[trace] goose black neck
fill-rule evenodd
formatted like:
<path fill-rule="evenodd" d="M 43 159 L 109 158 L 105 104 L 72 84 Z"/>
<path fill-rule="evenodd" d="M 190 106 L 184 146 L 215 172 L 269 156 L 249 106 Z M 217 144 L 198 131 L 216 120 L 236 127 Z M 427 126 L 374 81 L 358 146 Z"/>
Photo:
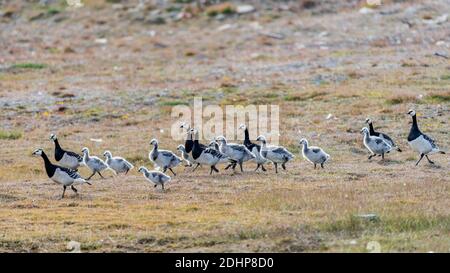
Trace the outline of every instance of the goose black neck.
<path fill-rule="evenodd" d="M 244 132 L 245 134 L 244 145 L 248 145 L 252 143 L 251 142 L 249 138 L 249 135 L 248 128 L 245 128 Z"/>
<path fill-rule="evenodd" d="M 61 149 L 61 147 L 59 143 L 58 139 L 55 139 L 54 141 L 56 149 Z"/>
<path fill-rule="evenodd" d="M 50 161 L 46 154 L 42 151 L 41 157 L 43 158 L 45 166 L 46 171 L 48 176 L 51 177 L 52 177 L 55 171 L 55 167 Z"/>
<path fill-rule="evenodd" d="M 418 127 L 416 115 L 414 115 L 413 117 L 412 115 L 412 120 L 413 122 L 412 126 L 413 128 L 418 130 Z"/>
<path fill-rule="evenodd" d="M 186 153 L 190 153 L 192 150 L 194 142 L 193 142 L 192 138 L 192 134 L 188 134 L 188 137 L 185 142 L 185 151 Z"/>
<path fill-rule="evenodd" d="M 375 133 L 372 122 L 370 123 L 369 124 L 369 131 L 370 135 L 374 135 Z"/>

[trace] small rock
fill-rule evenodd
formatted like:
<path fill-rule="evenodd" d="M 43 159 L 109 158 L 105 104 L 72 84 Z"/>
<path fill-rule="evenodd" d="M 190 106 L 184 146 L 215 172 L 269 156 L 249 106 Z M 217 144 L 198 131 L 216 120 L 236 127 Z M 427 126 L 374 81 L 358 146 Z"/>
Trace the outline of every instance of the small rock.
<path fill-rule="evenodd" d="M 374 11 L 373 9 L 365 7 L 361 8 L 361 10 L 360 8 L 359 13 L 363 14 L 367 14 L 375 12 Z"/>
<path fill-rule="evenodd" d="M 95 43 L 98 44 L 107 44 L 108 40 L 105 38 L 99 38 L 95 40 Z"/>
<path fill-rule="evenodd" d="M 357 217 L 365 220 L 372 221 L 379 221 L 380 219 L 378 215 L 372 213 L 370 214 L 361 214 L 355 216 Z"/>
<path fill-rule="evenodd" d="M 252 5 L 241 5 L 236 7 L 236 13 L 241 14 L 245 14 L 253 12 L 256 10 Z"/>
<path fill-rule="evenodd" d="M 146 23 L 150 24 L 161 25 L 166 23 L 166 21 L 163 17 L 159 16 L 152 16 L 146 20 Z"/>
<path fill-rule="evenodd" d="M 67 245 L 67 250 L 70 250 L 71 253 L 81 253 L 81 244 L 79 242 L 75 241 L 70 241 Z"/>

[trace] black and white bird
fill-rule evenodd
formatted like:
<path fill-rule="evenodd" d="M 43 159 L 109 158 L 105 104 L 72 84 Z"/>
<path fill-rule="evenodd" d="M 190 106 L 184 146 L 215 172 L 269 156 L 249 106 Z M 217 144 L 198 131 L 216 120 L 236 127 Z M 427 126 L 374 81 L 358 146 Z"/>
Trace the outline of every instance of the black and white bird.
<path fill-rule="evenodd" d="M 304 138 L 302 138 L 299 143 L 299 144 L 303 146 L 302 151 L 303 158 L 314 164 L 314 169 L 316 169 L 316 165 L 319 164 L 323 169 L 324 167 L 324 163 L 325 163 L 330 159 L 330 155 L 328 154 L 322 149 L 318 147 L 314 146 L 310 146 L 308 145 L 308 141 Z"/>
<path fill-rule="evenodd" d="M 254 160 L 257 164 L 257 166 L 255 170 L 256 172 L 261 166 L 261 169 L 265 172 L 266 170 L 264 166 L 264 164 L 268 162 L 268 161 L 265 156 L 266 152 L 261 153 L 261 146 L 257 144 L 250 141 L 248 129 L 245 124 L 241 124 L 239 128 L 244 130 L 244 141 L 243 143 L 246 147 L 249 150 L 255 155 L 255 159 Z"/>
<path fill-rule="evenodd" d="M 370 136 L 368 127 L 363 127 L 365 128 L 362 128 L 361 132 L 364 136 L 363 135 L 363 140 L 364 146 L 368 149 L 371 154 L 368 158 L 370 160 L 373 156 L 377 155 L 381 155 L 382 156 L 382 160 L 384 160 L 384 155 L 392 150 L 392 147 L 383 139 L 379 137 L 375 136 Z"/>
<path fill-rule="evenodd" d="M 226 162 L 230 163 L 230 159 L 225 155 L 219 151 L 212 148 L 205 147 L 200 145 L 199 140 L 199 135 L 197 130 L 191 129 L 192 134 L 194 135 L 194 139 L 192 152 L 192 156 L 196 163 L 204 165 L 210 166 L 210 176 L 213 171 L 220 172 L 215 166 L 220 163 L 226 163 Z M 197 168 L 198 166 L 194 167 Z"/>
<path fill-rule="evenodd" d="M 63 186 L 63 192 L 61 198 L 63 198 L 67 187 L 70 186 L 72 190 L 76 193 L 78 192 L 74 185 L 84 184 L 85 183 L 90 185 L 90 183 L 83 179 L 79 173 L 74 170 L 70 169 L 60 166 L 52 164 L 45 153 L 42 149 L 38 149 L 33 152 L 33 155 L 42 157 L 44 161 L 46 172 L 49 178 L 55 182 Z"/>
<path fill-rule="evenodd" d="M 267 143 L 266 138 L 262 135 L 260 135 L 256 140 L 260 142 L 261 142 L 261 153 L 264 153 L 265 158 L 266 158 L 274 164 L 276 173 L 278 173 L 278 169 L 277 168 L 278 164 L 281 164 L 282 168 L 286 171 L 286 167 L 285 164 L 289 161 L 296 157 L 285 148 L 281 146 L 267 145 Z"/>
<path fill-rule="evenodd" d="M 50 141 L 51 140 L 54 142 L 55 146 L 55 150 L 54 155 L 56 162 L 57 162 L 62 166 L 70 169 L 77 170 L 83 163 L 83 157 L 75 152 L 63 150 L 60 145 L 56 135 L 51 133 L 50 137 Z"/>
<path fill-rule="evenodd" d="M 82 149 L 84 165 L 85 163 L 93 173 L 86 179 L 89 180 L 97 173 L 102 177 L 100 178 L 104 178 L 102 174 L 100 172 L 108 168 L 108 165 L 102 160 L 96 156 L 91 156 L 88 148 L 86 146 Z"/>
<path fill-rule="evenodd" d="M 216 140 L 219 144 L 219 151 L 224 154 L 228 157 L 236 162 L 237 163 L 233 165 L 239 164 L 241 171 L 242 173 L 243 171 L 243 162 L 245 162 L 251 160 L 255 158 L 255 155 L 245 147 L 245 145 L 233 143 L 228 143 L 228 142 L 224 136 L 219 136 L 215 138 L 217 139 Z M 235 168 L 234 166 L 233 169 Z"/>
<path fill-rule="evenodd" d="M 163 191 L 164 189 L 164 184 L 171 181 L 171 177 L 159 171 L 150 171 L 146 168 L 142 166 L 137 170 L 142 173 L 143 173 L 143 175 L 148 181 L 153 183 L 155 188 L 159 185 L 161 185 Z"/>
<path fill-rule="evenodd" d="M 369 132 L 370 136 L 376 136 L 381 138 L 385 140 L 391 147 L 399 152 L 403 152 L 402 151 L 394 142 L 388 135 L 380 132 L 376 132 L 374 129 L 372 120 L 369 118 L 367 118 L 365 122 L 369 125 Z"/>
<path fill-rule="evenodd" d="M 179 165 L 182 161 L 182 159 L 177 156 L 172 152 L 167 150 L 160 150 L 158 146 L 158 142 L 157 139 L 153 139 L 150 141 L 150 145 L 154 145 L 152 150 L 149 154 L 149 158 L 151 162 L 152 162 L 158 167 L 162 168 L 164 173 L 165 172 L 169 169 L 176 177 L 176 173 L 171 169 Z"/>
<path fill-rule="evenodd" d="M 418 153 L 420 157 L 416 164 L 415 163 L 416 167 L 425 155 L 429 163 L 434 164 L 434 162 L 429 159 L 428 156 L 429 155 L 437 153 L 445 154 L 445 152 L 440 150 L 433 139 L 420 131 L 417 121 L 416 112 L 413 110 L 409 110 L 408 113 L 412 118 L 412 124 L 407 140 L 412 149 Z"/>
<path fill-rule="evenodd" d="M 117 156 L 113 157 L 111 152 L 109 151 L 105 151 L 103 155 L 107 158 L 106 159 L 105 162 L 110 169 L 113 170 L 116 174 L 123 173 L 127 174 L 129 170 L 131 170 L 134 166 L 129 162 L 125 159 Z"/>
<path fill-rule="evenodd" d="M 179 145 L 178 145 L 177 149 L 180 153 L 182 158 L 183 158 L 186 163 L 185 167 L 191 167 L 195 162 L 192 157 L 191 155 L 186 152 L 185 147 L 185 146 L 181 144 Z"/>

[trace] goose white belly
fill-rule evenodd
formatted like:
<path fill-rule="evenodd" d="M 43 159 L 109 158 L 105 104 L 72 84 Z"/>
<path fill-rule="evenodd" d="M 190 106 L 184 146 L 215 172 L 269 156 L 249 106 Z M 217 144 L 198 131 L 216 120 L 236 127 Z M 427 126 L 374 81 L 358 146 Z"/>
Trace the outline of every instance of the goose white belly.
<path fill-rule="evenodd" d="M 80 164 L 77 158 L 73 156 L 69 156 L 66 152 L 58 163 L 62 166 L 65 167 L 72 169 L 76 169 L 78 168 Z"/>
<path fill-rule="evenodd" d="M 71 177 L 65 172 L 58 168 L 55 171 L 54 175 L 50 178 L 55 182 L 66 186 L 69 186 L 73 184 L 74 183 L 74 179 Z"/>
<path fill-rule="evenodd" d="M 419 153 L 420 154 L 429 154 L 431 151 L 432 153 L 433 148 L 430 142 L 425 139 L 421 134 L 420 136 L 413 140 L 408 142 L 412 149 Z"/>

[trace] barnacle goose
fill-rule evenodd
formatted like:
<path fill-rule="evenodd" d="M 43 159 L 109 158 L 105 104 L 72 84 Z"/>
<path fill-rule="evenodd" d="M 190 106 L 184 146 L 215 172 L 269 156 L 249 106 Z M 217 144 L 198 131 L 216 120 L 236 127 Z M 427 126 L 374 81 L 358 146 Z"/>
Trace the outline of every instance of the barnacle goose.
<path fill-rule="evenodd" d="M 303 145 L 302 152 L 303 157 L 310 162 L 314 164 L 314 169 L 316 169 L 316 165 L 319 164 L 323 169 L 324 167 L 324 163 L 328 161 L 330 159 L 330 155 L 329 155 L 322 149 L 318 147 L 312 146 L 308 146 L 308 141 L 304 138 L 302 138 L 298 144 Z"/>
<path fill-rule="evenodd" d="M 42 149 L 36 149 L 32 154 L 36 156 L 40 156 L 43 158 L 47 175 L 50 179 L 59 184 L 63 185 L 63 192 L 61 198 L 63 198 L 67 187 L 70 186 L 73 191 L 77 194 L 77 190 L 74 185 L 86 183 L 90 185 L 90 183 L 83 179 L 80 174 L 73 170 L 67 168 L 52 164 L 45 153 Z"/>
<path fill-rule="evenodd" d="M 123 173 L 127 174 L 129 170 L 131 170 L 134 166 L 129 162 L 125 159 L 117 156 L 113 157 L 111 152 L 109 151 L 105 151 L 103 155 L 107 158 L 105 162 L 109 168 L 113 170 L 116 174 Z"/>
<path fill-rule="evenodd" d="M 418 152 L 420 159 L 415 163 L 416 167 L 425 155 L 429 163 L 434 164 L 434 162 L 429 159 L 428 156 L 429 155 L 437 153 L 445 154 L 445 152 L 440 150 L 433 139 L 420 131 L 417 121 L 416 112 L 413 110 L 409 110 L 408 113 L 412 118 L 412 125 L 407 139 L 409 144 L 414 151 Z"/>
<path fill-rule="evenodd" d="M 261 146 L 257 144 L 250 141 L 248 129 L 245 124 L 241 124 L 239 128 L 244 130 L 244 141 L 243 143 L 247 148 L 249 150 L 255 155 L 255 161 L 257 164 L 257 166 L 255 170 L 256 172 L 261 166 L 261 169 L 265 172 L 266 170 L 264 166 L 264 164 L 268 161 L 265 157 L 264 154 L 266 154 L 266 152 L 261 153 Z"/>
<path fill-rule="evenodd" d="M 103 176 L 100 172 L 108 168 L 107 164 L 102 160 L 99 158 L 95 156 L 90 156 L 88 147 L 84 147 L 82 150 L 84 163 L 94 172 L 86 179 L 89 180 L 97 173 L 103 178 L 105 178 Z"/>
<path fill-rule="evenodd" d="M 264 157 L 271 161 L 275 166 L 275 170 L 277 174 L 278 172 L 277 167 L 280 162 L 282 167 L 285 171 L 287 169 L 286 168 L 285 164 L 289 161 L 296 157 L 285 148 L 281 146 L 274 146 L 272 145 L 268 146 L 267 143 L 266 138 L 262 135 L 260 135 L 256 140 L 262 143 L 261 146 L 261 153 L 265 153 Z"/>
<path fill-rule="evenodd" d="M 384 157 L 385 153 L 389 153 L 391 151 L 392 147 L 383 139 L 379 137 L 375 136 L 370 136 L 368 127 L 363 127 L 365 128 L 362 128 L 361 132 L 364 136 L 363 138 L 363 142 L 365 146 L 369 151 L 372 154 L 367 158 L 370 159 L 376 155 L 380 155 L 382 156 L 382 160 L 384 160 Z"/>
<path fill-rule="evenodd" d="M 158 142 L 155 138 L 150 141 L 150 145 L 154 145 L 152 150 L 149 154 L 149 159 L 157 166 L 162 168 L 164 173 L 168 168 L 176 177 L 176 173 L 171 169 L 179 165 L 182 161 L 182 159 L 177 156 L 172 152 L 167 150 L 159 150 L 158 147 Z"/>
<path fill-rule="evenodd" d="M 243 171 L 243 162 L 245 162 L 251 160 L 255 158 L 255 155 L 246 148 L 245 145 L 238 144 L 234 143 L 228 143 L 225 137 L 223 136 L 219 136 L 215 140 L 219 142 L 219 146 L 220 152 L 224 154 L 236 162 L 240 167 L 242 173 Z"/>
<path fill-rule="evenodd" d="M 54 140 L 53 141 L 55 145 L 55 150 L 54 155 L 56 162 L 58 162 L 61 166 L 75 170 L 77 170 L 79 166 L 83 164 L 83 157 L 76 153 L 62 149 L 60 145 L 56 135 L 55 134 L 51 134 L 50 136 L 50 140 Z"/>
<path fill-rule="evenodd" d="M 143 176 L 150 182 L 154 183 L 154 186 L 156 189 L 157 185 L 161 185 L 163 191 L 164 189 L 164 184 L 170 181 L 171 179 L 171 177 L 159 171 L 150 171 L 146 168 L 142 166 L 137 170 L 142 173 L 143 173 Z"/>
<path fill-rule="evenodd" d="M 191 131 L 194 135 L 194 139 L 192 153 L 193 158 L 197 163 L 206 165 L 210 166 L 210 176 L 213 171 L 218 172 L 220 171 L 215 167 L 216 164 L 221 163 L 230 162 L 229 158 L 221 152 L 216 150 L 212 148 L 205 148 L 201 146 L 198 139 L 199 137 L 198 131 L 192 128 Z"/>
<path fill-rule="evenodd" d="M 402 151 L 394 142 L 388 135 L 380 132 L 376 132 L 374 129 L 372 120 L 369 117 L 368 119 L 367 117 L 366 122 L 369 126 L 369 132 L 370 136 L 376 136 L 381 138 L 385 140 L 391 147 L 395 149 L 399 152 L 403 152 Z"/>

